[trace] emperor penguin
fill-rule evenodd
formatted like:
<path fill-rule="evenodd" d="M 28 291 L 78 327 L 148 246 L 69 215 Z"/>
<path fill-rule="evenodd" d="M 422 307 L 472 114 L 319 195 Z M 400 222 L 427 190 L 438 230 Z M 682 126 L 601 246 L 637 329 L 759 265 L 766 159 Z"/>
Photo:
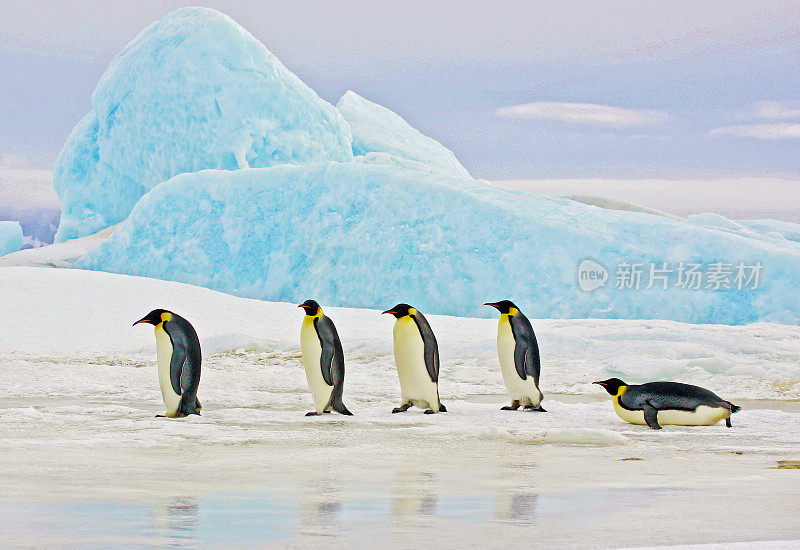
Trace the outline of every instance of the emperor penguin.
<path fill-rule="evenodd" d="M 540 365 L 540 358 L 537 340 L 530 321 L 513 302 L 507 300 L 483 304 L 497 308 L 501 315 L 498 325 L 497 348 L 503 379 L 511 399 L 511 405 L 502 407 L 501 410 L 517 410 L 521 405 L 527 410 L 546 412 L 541 405 L 543 395 L 539 389 Z"/>
<path fill-rule="evenodd" d="M 687 426 L 712 425 L 725 418 L 727 427 L 731 427 L 730 415 L 737 412 L 742 408 L 721 398 L 709 390 L 694 385 L 672 382 L 652 382 L 639 385 L 629 385 L 617 378 L 611 378 L 607 380 L 592 382 L 603 387 L 612 396 L 615 413 L 622 419 L 632 424 L 647 425 L 653 429 L 661 429 L 661 424 Z"/>
<path fill-rule="evenodd" d="M 315 405 L 315 411 L 309 412 L 305 416 L 314 416 L 334 410 L 344 415 L 353 415 L 342 402 L 345 364 L 342 345 L 333 321 L 325 315 L 317 302 L 313 300 L 307 300 L 298 306 L 304 309 L 306 314 L 301 326 L 301 341 L 302 359 L 308 383 Z"/>
<path fill-rule="evenodd" d="M 393 413 L 406 412 L 412 405 L 426 409 L 424 414 L 433 414 L 437 412 L 447 412 L 445 406 L 440 402 L 438 389 L 439 357 L 437 341 L 431 327 L 422 313 L 408 304 L 401 303 L 382 313 L 395 315 L 396 320 L 393 332 L 395 361 L 401 388 L 401 405 L 393 409 Z"/>
<path fill-rule="evenodd" d="M 197 397 L 197 391 L 200 379 L 202 358 L 200 344 L 196 331 L 188 321 L 179 315 L 163 309 L 155 309 L 134 324 L 147 323 L 154 325 L 157 348 L 157 356 L 159 383 L 166 409 L 166 415 L 156 415 L 171 418 L 179 418 L 194 414 L 198 415 L 202 407 Z"/>

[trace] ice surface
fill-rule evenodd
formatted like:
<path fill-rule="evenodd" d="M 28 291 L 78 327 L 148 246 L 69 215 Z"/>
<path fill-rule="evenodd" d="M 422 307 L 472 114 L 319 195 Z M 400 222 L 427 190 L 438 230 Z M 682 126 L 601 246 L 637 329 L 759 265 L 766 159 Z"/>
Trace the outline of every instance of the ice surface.
<path fill-rule="evenodd" d="M 695 225 L 647 214 L 600 209 L 575 202 L 501 190 L 486 183 L 389 165 L 351 163 L 330 164 L 182 174 L 155 188 L 143 198 L 114 236 L 76 263 L 76 267 L 175 280 L 259 299 L 301 301 L 311 296 L 322 302 L 353 307 L 385 308 L 404 300 L 425 312 L 456 315 L 492 316 L 484 301 L 509 297 L 532 317 L 659 318 L 689 322 L 739 324 L 762 320 L 795 324 L 800 321 L 800 303 L 794 297 L 800 282 L 800 252 L 795 243 L 782 239 L 765 240 L 762 234 Z M 737 288 L 731 274 L 728 288 L 709 289 L 705 278 L 699 291 L 676 287 L 678 263 L 682 261 L 710 270 L 713 263 L 763 265 L 757 289 Z M 586 258 L 599 259 L 609 272 L 606 286 L 584 293 L 578 286 L 578 265 Z M 637 263 L 643 272 L 638 288 L 617 288 L 618 265 Z M 648 290 L 649 265 L 660 269 L 666 261 L 673 271 L 665 287 L 658 281 Z"/>
<path fill-rule="evenodd" d="M 738 223 L 754 231 L 766 234 L 771 234 L 780 236 L 784 239 L 800 243 L 800 224 L 777 220 L 762 219 L 764 220 L 743 220 Z"/>
<path fill-rule="evenodd" d="M 53 182 L 61 200 L 62 216 L 56 242 L 87 235 L 124 220 L 137 200 L 152 187 L 174 175 L 209 168 L 231 170 L 244 167 L 261 167 L 284 163 L 298 164 L 329 160 L 346 161 L 352 159 L 351 136 L 348 124 L 333 106 L 324 101 L 279 62 L 258 40 L 227 16 L 205 7 L 182 8 L 147 27 L 111 62 L 92 95 L 92 110 L 73 129 L 56 163 Z"/>
<path fill-rule="evenodd" d="M 765 323 L 746 326 L 690 325 L 667 321 L 591 320 L 532 320 L 542 348 L 542 382 L 548 414 L 499 411 L 506 398 L 495 348 L 497 320 L 428 316 L 441 348 L 440 389 L 448 414 L 389 413 L 400 397 L 392 356 L 392 319 L 378 311 L 323 307 L 337 324 L 346 356 L 345 398 L 355 417 L 304 418 L 311 401 L 299 355 L 299 335 L 303 312 L 293 304 L 248 300 L 185 284 L 98 272 L 0 267 L 0 302 L 7 306 L 0 322 L 0 476 L 4 481 L 0 512 L 8 525 L 0 534 L 0 545 L 105 546 L 264 546 L 267 538 L 280 531 L 276 547 L 309 547 L 323 537 L 330 548 L 397 547 L 422 537 L 463 549 L 489 539 L 506 548 L 533 538 L 548 547 L 619 547 L 618 531 L 607 526 L 633 524 L 647 532 L 646 543 L 655 545 L 697 541 L 749 541 L 797 538 L 796 470 L 774 469 L 779 460 L 800 460 L 798 421 L 800 327 Z M 659 431 L 623 423 L 613 412 L 608 395 L 589 381 L 615 375 L 634 381 L 655 378 L 700 382 L 745 408 L 733 417 L 734 428 L 668 426 Z M 177 421 L 153 418 L 162 411 L 152 328 L 129 325 L 158 305 L 188 317 L 199 332 L 204 354 L 200 393 L 204 415 Z M 264 517 L 274 519 L 280 528 L 259 523 Z"/>
<path fill-rule="evenodd" d="M 397 157 L 420 162 L 444 171 L 453 177 L 468 178 L 469 174 L 452 152 L 437 141 L 423 134 L 411 126 L 401 117 L 387 108 L 367 100 L 352 91 L 347 91 L 339 100 L 337 107 L 351 126 L 353 137 L 353 153 L 358 156 L 374 153 L 388 153 Z"/>
<path fill-rule="evenodd" d="M 585 204 L 601 208 L 624 211 L 638 212 L 667 217 L 679 221 L 685 221 L 684 219 L 662 211 L 631 203 L 592 195 L 565 195 L 564 198 Z"/>
<path fill-rule="evenodd" d="M 688 216 L 687 220 L 691 223 L 746 237 L 750 239 L 758 240 L 800 252 L 800 225 L 789 222 L 777 220 L 748 220 L 737 221 L 729 219 L 717 213 L 705 213 Z"/>
<path fill-rule="evenodd" d="M 21 225 L 15 221 L 0 221 L 0 257 L 10 253 L 18 251 L 22 245 L 23 241 L 23 233 Z"/>
<path fill-rule="evenodd" d="M 0 267 L 23 266 L 59 268 L 69 267 L 89 251 L 111 236 L 118 226 L 111 226 L 95 234 L 84 237 L 69 240 L 62 243 L 46 245 L 18 251 L 0 258 Z"/>

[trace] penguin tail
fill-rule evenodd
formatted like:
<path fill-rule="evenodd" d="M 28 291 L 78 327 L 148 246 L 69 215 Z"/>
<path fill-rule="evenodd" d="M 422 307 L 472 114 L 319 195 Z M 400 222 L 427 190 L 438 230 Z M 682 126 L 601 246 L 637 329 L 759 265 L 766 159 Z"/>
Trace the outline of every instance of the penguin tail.
<path fill-rule="evenodd" d="M 740 411 L 741 409 L 741 407 L 733 404 L 732 403 L 728 403 L 730 410 L 732 414 Z"/>
<path fill-rule="evenodd" d="M 201 407 L 195 396 L 195 398 L 193 399 L 182 398 L 178 407 L 177 414 L 181 416 L 200 415 Z"/>
<path fill-rule="evenodd" d="M 338 412 L 343 415 L 350 416 L 354 415 L 346 407 L 340 399 L 331 403 L 330 407 Z"/>

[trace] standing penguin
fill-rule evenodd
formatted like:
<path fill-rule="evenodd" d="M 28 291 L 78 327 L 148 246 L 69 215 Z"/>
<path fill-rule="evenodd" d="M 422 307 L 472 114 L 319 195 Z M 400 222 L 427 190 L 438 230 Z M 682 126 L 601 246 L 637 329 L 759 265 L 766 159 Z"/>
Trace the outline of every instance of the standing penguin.
<path fill-rule="evenodd" d="M 497 349 L 503 378 L 508 392 L 511 398 L 511 405 L 502 407 L 502 410 L 516 410 L 522 405 L 527 410 L 546 412 L 541 406 L 543 395 L 539 389 L 540 359 L 537 340 L 530 322 L 514 303 L 508 300 L 503 300 L 498 302 L 483 304 L 497 308 L 501 315 L 498 326 Z"/>
<path fill-rule="evenodd" d="M 426 409 L 424 414 L 433 414 L 437 412 L 447 412 L 445 406 L 440 402 L 438 390 L 439 358 L 437 341 L 431 328 L 423 314 L 408 304 L 401 303 L 384 312 L 395 316 L 396 320 L 393 332 L 395 361 L 401 387 L 402 402 L 400 406 L 393 409 L 393 413 L 406 412 L 412 405 Z"/>
<path fill-rule="evenodd" d="M 334 410 L 344 415 L 353 415 L 342 402 L 345 364 L 343 350 L 335 325 L 329 317 L 325 316 L 319 304 L 313 300 L 308 300 L 298 306 L 304 309 L 306 314 L 301 327 L 301 340 L 302 360 L 316 409 L 305 416 L 314 416 Z"/>
<path fill-rule="evenodd" d="M 198 415 L 201 408 L 197 395 L 201 371 L 201 350 L 197 333 L 189 322 L 181 316 L 163 309 L 155 309 L 134 324 L 147 323 L 154 325 L 157 347 L 157 357 L 159 381 L 166 410 L 165 416 L 171 418 L 179 418 L 194 414 Z"/>
<path fill-rule="evenodd" d="M 725 418 L 727 427 L 731 427 L 730 415 L 737 412 L 742 408 L 721 398 L 709 390 L 694 385 L 672 382 L 652 382 L 639 385 L 629 385 L 617 378 L 612 378 L 594 383 L 603 387 L 612 397 L 615 411 L 620 418 L 632 424 L 646 424 L 653 429 L 661 429 L 661 424 L 690 426 L 695 425 L 713 425 Z"/>

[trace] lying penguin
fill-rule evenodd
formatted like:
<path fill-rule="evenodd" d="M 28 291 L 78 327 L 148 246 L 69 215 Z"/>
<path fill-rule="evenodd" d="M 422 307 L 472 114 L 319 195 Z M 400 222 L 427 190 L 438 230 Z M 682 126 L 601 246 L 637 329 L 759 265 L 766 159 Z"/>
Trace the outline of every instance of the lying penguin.
<path fill-rule="evenodd" d="M 725 418 L 727 427 L 731 427 L 730 415 L 738 411 L 742 408 L 724 400 L 709 390 L 694 385 L 672 382 L 654 382 L 637 385 L 629 385 L 617 378 L 612 378 L 594 383 L 604 387 L 612 397 L 615 411 L 618 416 L 629 423 L 642 425 L 646 424 L 653 429 L 661 429 L 661 424 L 691 426 L 715 424 Z"/>

